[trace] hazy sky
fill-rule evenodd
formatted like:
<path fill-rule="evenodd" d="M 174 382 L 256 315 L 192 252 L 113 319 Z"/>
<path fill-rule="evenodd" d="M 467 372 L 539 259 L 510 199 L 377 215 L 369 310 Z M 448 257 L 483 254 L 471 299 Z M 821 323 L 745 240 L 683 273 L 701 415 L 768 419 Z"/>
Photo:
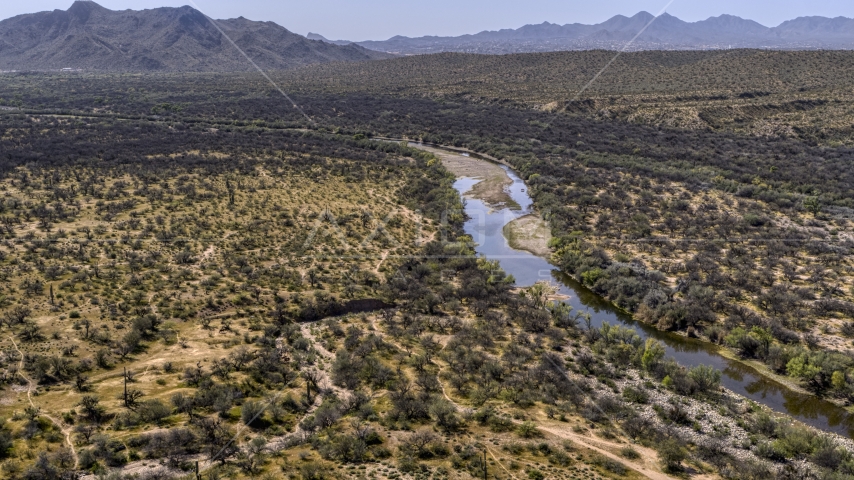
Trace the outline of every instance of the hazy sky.
<path fill-rule="evenodd" d="M 547 21 L 554 23 L 598 23 L 617 14 L 632 15 L 642 10 L 657 14 L 669 0 L 421 0 L 417 1 L 385 0 L 313 0 L 309 1 L 253 0 L 194 0 L 202 11 L 215 18 L 231 18 L 241 16 L 254 20 L 273 21 L 297 33 L 315 32 L 332 39 L 365 40 L 385 39 L 398 34 L 409 36 L 434 35 L 456 35 L 503 28 L 516 28 L 525 24 Z M 755 20 L 767 26 L 775 26 L 788 19 L 810 15 L 854 17 L 854 0 L 675 0 L 666 12 L 689 22 L 727 13 Z M 30 0 L 26 2 L 0 0 L 0 19 L 20 14 L 46 10 L 67 9 L 73 0 Z M 101 5 L 114 10 L 152 8 L 162 6 L 178 6 L 190 4 L 190 0 L 98 0 Z"/>

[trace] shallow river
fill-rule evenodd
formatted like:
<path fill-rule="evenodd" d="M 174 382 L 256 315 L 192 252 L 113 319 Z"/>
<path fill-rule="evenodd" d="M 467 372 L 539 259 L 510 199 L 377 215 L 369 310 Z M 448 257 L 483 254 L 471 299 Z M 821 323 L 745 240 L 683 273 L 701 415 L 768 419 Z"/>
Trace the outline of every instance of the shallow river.
<path fill-rule="evenodd" d="M 531 212 L 532 202 L 524 182 L 509 168 L 503 166 L 514 183 L 507 189 L 512 198 L 521 206 L 521 210 L 508 210 L 493 211 L 480 200 L 466 198 L 466 212 L 471 219 L 465 223 L 465 231 L 474 238 L 477 252 L 493 260 L 498 260 L 505 271 L 515 277 L 517 286 L 529 286 L 540 280 L 547 280 L 559 286 L 560 292 L 570 298 L 566 301 L 577 311 L 589 312 L 596 326 L 607 322 L 613 325 L 619 324 L 633 328 L 645 339 L 651 337 L 659 340 L 666 346 L 667 354 L 685 366 L 710 365 L 722 371 L 722 384 L 729 389 L 756 402 L 792 416 L 805 423 L 821 429 L 854 438 L 854 416 L 835 404 L 793 391 L 787 387 L 760 374 L 748 365 L 721 356 L 714 345 L 658 330 L 638 322 L 603 299 L 558 270 L 544 259 L 510 247 L 502 231 L 505 224 L 514 219 Z M 454 186 L 463 195 L 478 181 L 470 178 L 459 178 Z"/>

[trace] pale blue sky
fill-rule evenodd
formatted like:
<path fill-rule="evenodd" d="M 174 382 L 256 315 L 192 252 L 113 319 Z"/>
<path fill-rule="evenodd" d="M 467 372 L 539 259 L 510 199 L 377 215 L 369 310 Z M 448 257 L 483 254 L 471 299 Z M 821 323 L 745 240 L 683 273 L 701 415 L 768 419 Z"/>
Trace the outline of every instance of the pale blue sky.
<path fill-rule="evenodd" d="M 309 1 L 253 0 L 194 0 L 202 11 L 215 18 L 229 18 L 243 16 L 250 19 L 273 21 L 297 33 L 316 32 L 332 39 L 365 40 L 382 40 L 397 34 L 411 36 L 432 35 L 456 35 L 503 28 L 516 28 L 525 24 L 547 21 L 554 23 L 598 23 L 617 14 L 632 15 L 642 10 L 657 14 L 669 0 L 369 0 L 313 0 Z M 667 12 L 689 22 L 727 13 L 755 20 L 767 26 L 775 26 L 787 19 L 810 15 L 854 17 L 854 0 L 675 0 Z M 74 0 L 31 0 L 24 2 L 1 0 L 0 5 L 0 19 L 20 14 L 46 10 L 67 9 Z M 179 6 L 189 4 L 189 0 L 99 0 L 101 5 L 114 10 L 154 8 L 160 6 Z"/>

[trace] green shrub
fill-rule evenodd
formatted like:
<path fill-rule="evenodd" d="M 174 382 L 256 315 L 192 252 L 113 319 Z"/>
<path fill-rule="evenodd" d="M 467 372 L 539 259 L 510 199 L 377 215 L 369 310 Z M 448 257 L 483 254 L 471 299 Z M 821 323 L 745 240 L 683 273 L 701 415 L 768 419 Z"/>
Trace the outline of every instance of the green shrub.
<path fill-rule="evenodd" d="M 408 455 L 402 455 L 398 460 L 397 465 L 398 469 L 402 472 L 407 473 L 412 473 L 417 472 L 421 470 L 421 465 L 414 456 Z"/>
<path fill-rule="evenodd" d="M 82 449 L 78 454 L 79 467 L 84 470 L 89 470 L 93 468 L 97 463 L 97 459 L 92 450 L 90 449 Z"/>
<path fill-rule="evenodd" d="M 159 423 L 171 414 L 171 409 L 158 399 L 153 399 L 142 402 L 138 408 L 137 413 L 144 422 Z"/>
<path fill-rule="evenodd" d="M 300 475 L 303 480 L 322 480 L 326 477 L 323 470 L 322 466 L 314 462 L 309 462 L 301 465 L 300 468 Z"/>
<path fill-rule="evenodd" d="M 675 439 L 666 439 L 658 444 L 656 449 L 659 456 L 659 460 L 665 470 L 673 472 L 681 469 L 681 463 L 687 456 L 686 452 L 680 444 Z"/>
<path fill-rule="evenodd" d="M 633 403 L 644 404 L 649 401 L 649 395 L 643 390 L 634 388 L 630 386 L 628 386 L 623 389 L 622 395 L 625 400 Z"/>
<path fill-rule="evenodd" d="M 504 444 L 502 448 L 515 456 L 517 456 L 523 453 L 525 449 L 525 445 L 517 442 L 512 442 Z"/>
<path fill-rule="evenodd" d="M 635 459 L 640 458 L 640 454 L 634 448 L 630 446 L 626 446 L 621 449 L 619 453 L 623 457 L 629 459 Z"/>
<path fill-rule="evenodd" d="M 699 392 L 704 393 L 716 390 L 719 388 L 721 377 L 721 372 L 713 367 L 704 365 L 699 365 L 689 370 L 688 375 L 694 382 Z"/>
<path fill-rule="evenodd" d="M 497 433 L 510 431 L 513 427 L 513 422 L 509 419 L 499 416 L 492 416 L 488 421 L 489 426 L 490 430 Z"/>
<path fill-rule="evenodd" d="M 252 426 L 259 425 L 262 421 L 261 417 L 262 417 L 265 407 L 263 403 L 251 400 L 244 403 L 241 408 L 241 420 L 244 424 Z"/>
<path fill-rule="evenodd" d="M 532 438 L 541 435 L 535 423 L 528 421 L 521 423 L 517 428 L 517 433 L 521 436 L 525 438 Z"/>
<path fill-rule="evenodd" d="M 527 475 L 530 480 L 542 480 L 546 478 L 544 474 L 540 471 L 536 469 L 532 469 L 527 471 Z"/>
<path fill-rule="evenodd" d="M 572 462 L 571 458 L 565 453 L 561 451 L 557 450 L 551 453 L 548 458 L 550 463 L 563 467 L 569 466 Z"/>

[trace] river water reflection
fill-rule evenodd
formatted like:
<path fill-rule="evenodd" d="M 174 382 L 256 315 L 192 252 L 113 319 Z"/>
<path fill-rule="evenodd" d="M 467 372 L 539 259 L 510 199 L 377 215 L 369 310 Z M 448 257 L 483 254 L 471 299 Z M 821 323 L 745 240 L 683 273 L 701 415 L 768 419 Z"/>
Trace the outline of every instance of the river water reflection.
<path fill-rule="evenodd" d="M 512 249 L 503 235 L 503 225 L 514 219 L 531 212 L 532 203 L 524 183 L 510 168 L 504 167 L 513 182 L 508 191 L 512 198 L 521 206 L 521 210 L 492 210 L 479 200 L 466 197 L 466 212 L 469 217 L 464 229 L 475 240 L 477 253 L 499 262 L 504 270 L 515 277 L 518 286 L 529 286 L 540 280 L 547 280 L 559 286 L 560 293 L 569 296 L 567 302 L 577 311 L 590 312 L 594 325 L 599 326 L 605 322 L 627 326 L 636 330 L 644 339 L 651 337 L 659 340 L 666 346 L 667 354 L 685 366 L 710 365 L 722 371 L 722 384 L 729 389 L 776 411 L 785 413 L 815 427 L 854 438 L 854 416 L 835 404 L 793 391 L 781 384 L 763 376 L 747 365 L 721 356 L 714 345 L 655 329 L 637 321 L 558 270 L 544 259 L 525 252 Z M 454 186 L 463 195 L 478 181 L 470 178 L 459 178 Z"/>

